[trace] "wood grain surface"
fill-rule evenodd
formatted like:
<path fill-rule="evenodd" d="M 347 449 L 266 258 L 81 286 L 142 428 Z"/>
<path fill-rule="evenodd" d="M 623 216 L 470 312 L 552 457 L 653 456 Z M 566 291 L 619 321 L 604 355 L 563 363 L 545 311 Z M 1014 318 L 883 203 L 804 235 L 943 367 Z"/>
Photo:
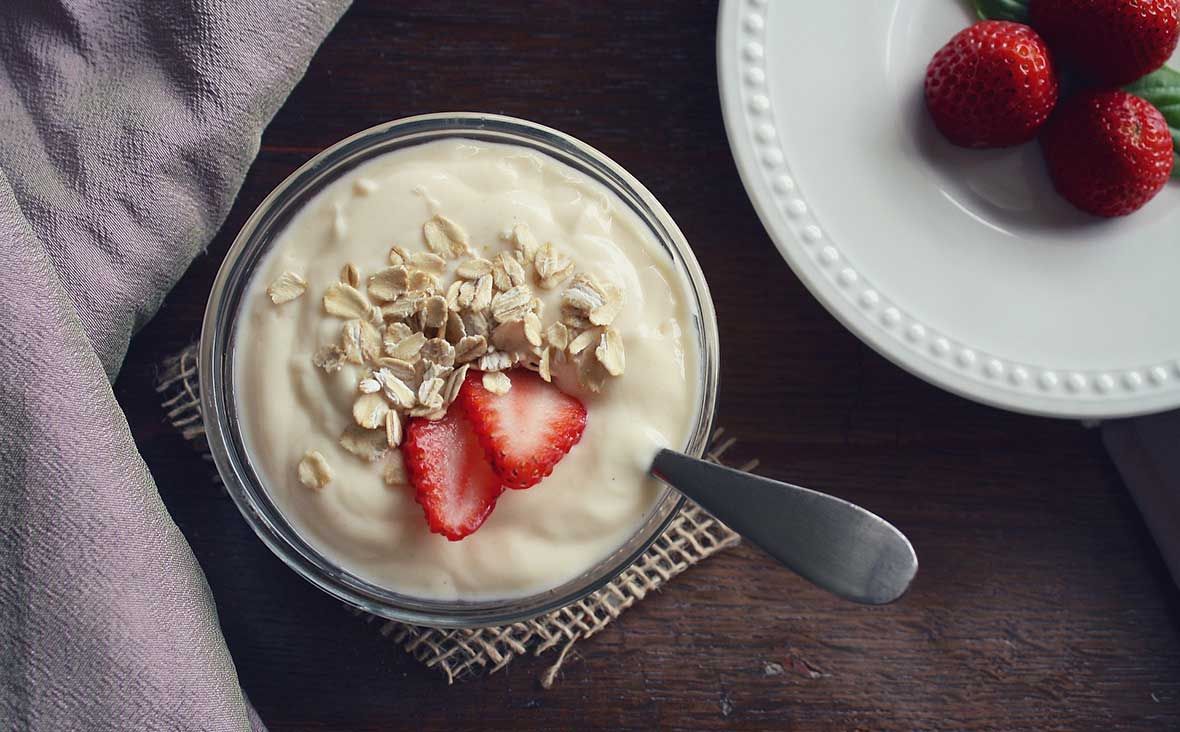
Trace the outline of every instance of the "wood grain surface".
<path fill-rule="evenodd" d="M 718 102 L 714 49 L 717 6 L 711 2 L 395 2 L 358 1 L 323 46 L 303 81 L 264 135 L 260 153 L 221 235 L 195 263 L 157 316 L 137 337 L 116 389 L 162 494 L 207 574 L 242 684 L 272 730 L 626 729 L 865 730 L 1180 729 L 1180 596 L 1095 432 L 1074 423 L 1007 414 L 943 393 L 887 363 L 841 328 L 810 296 L 777 254 L 747 200 L 728 150 Z M 213 274 L 236 231 L 268 191 L 308 157 L 346 135 L 391 118 L 443 110 L 482 110 L 521 116 L 565 130 L 606 152 L 647 184 L 681 225 L 711 283 L 722 331 L 723 373 L 718 421 L 741 439 L 735 458 L 760 457 L 762 473 L 829 491 L 881 513 L 909 533 L 922 565 L 913 592 L 894 606 L 870 609 L 840 602 L 787 573 L 747 546 L 728 552 L 691 570 L 574 652 L 553 689 L 544 692 L 537 680 L 551 658 L 517 660 L 499 674 L 450 686 L 286 568 L 252 534 L 227 497 L 210 485 L 209 468 L 165 425 L 150 384 L 158 362 L 196 336 Z"/>

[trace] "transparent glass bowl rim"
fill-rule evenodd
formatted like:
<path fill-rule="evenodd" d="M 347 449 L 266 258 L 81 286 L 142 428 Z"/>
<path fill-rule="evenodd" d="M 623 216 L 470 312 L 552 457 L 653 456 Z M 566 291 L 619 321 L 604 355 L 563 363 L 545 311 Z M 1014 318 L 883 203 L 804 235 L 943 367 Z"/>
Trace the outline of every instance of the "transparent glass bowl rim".
<path fill-rule="evenodd" d="M 601 152 L 562 132 L 521 119 L 484 113 L 441 113 L 403 118 L 368 128 L 325 149 L 289 176 L 266 197 L 239 232 L 216 276 L 204 317 L 198 362 L 202 408 L 211 455 L 226 489 L 251 528 L 280 559 L 308 581 L 337 598 L 374 615 L 412 624 L 450 628 L 472 628 L 507 624 L 538 616 L 579 600 L 608 584 L 648 549 L 684 504 L 684 497 L 667 487 L 644 521 L 625 544 L 584 573 L 555 588 L 528 596 L 507 599 L 446 601 L 419 598 L 390 591 L 345 571 L 301 538 L 270 499 L 249 462 L 237 425 L 233 376 L 233 338 L 243 293 L 262 257 L 293 215 L 323 188 L 358 165 L 382 153 L 438 139 L 461 138 L 526 146 L 574 167 L 611 189 L 646 225 L 686 279 L 696 303 L 695 322 L 700 364 L 699 403 L 686 453 L 701 457 L 708 444 L 715 407 L 719 370 L 719 344 L 715 314 L 705 278 L 685 238 L 667 212 L 641 183 Z"/>

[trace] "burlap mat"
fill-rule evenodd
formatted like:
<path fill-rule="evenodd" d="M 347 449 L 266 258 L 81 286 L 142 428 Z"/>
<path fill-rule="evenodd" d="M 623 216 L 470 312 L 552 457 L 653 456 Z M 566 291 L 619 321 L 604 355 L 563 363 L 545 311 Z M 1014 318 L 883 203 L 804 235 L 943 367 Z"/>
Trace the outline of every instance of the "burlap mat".
<path fill-rule="evenodd" d="M 482 672 L 495 672 L 520 655 L 532 652 L 535 656 L 560 647 L 556 660 L 541 676 L 541 686 L 549 689 L 574 644 L 601 631 L 630 607 L 692 565 L 721 550 L 738 544 L 739 536 L 689 501 L 645 554 L 608 585 L 581 600 L 540 617 L 511 625 L 467 630 L 453 630 L 411 625 L 387 620 L 353 610 L 367 621 L 379 624 L 379 631 L 428 667 L 444 673 L 449 682 Z M 162 363 L 156 386 L 169 422 L 209 460 L 199 400 L 195 343 Z M 725 437 L 720 427 L 714 434 L 707 458 L 719 464 L 725 451 L 736 441 Z M 756 460 L 740 467 L 743 471 L 755 468 Z M 214 470 L 211 479 L 218 480 Z"/>

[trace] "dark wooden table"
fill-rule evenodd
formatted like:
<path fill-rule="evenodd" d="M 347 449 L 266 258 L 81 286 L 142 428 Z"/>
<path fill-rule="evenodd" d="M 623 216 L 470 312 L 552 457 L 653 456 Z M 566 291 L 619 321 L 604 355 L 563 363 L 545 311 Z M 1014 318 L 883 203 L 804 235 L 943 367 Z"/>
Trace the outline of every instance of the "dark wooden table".
<path fill-rule="evenodd" d="M 357 2 L 324 45 L 303 81 L 263 137 L 262 148 L 222 234 L 192 267 L 154 321 L 137 337 L 116 389 L 162 494 L 207 574 L 242 684 L 272 730 L 633 729 L 909 730 L 914 729 L 1180 729 L 1180 596 L 1095 431 L 1076 424 L 1007 414 L 943 393 L 890 365 L 847 333 L 810 296 L 778 256 L 747 200 L 728 150 L 718 103 L 714 48 L 717 6 L 711 3 L 373 1 Z M 760 458 L 763 473 L 831 491 L 889 517 L 913 538 L 923 566 L 911 594 L 894 606 L 870 609 L 840 602 L 781 570 L 753 549 L 740 547 L 697 566 L 577 650 L 551 691 L 536 681 L 550 659 L 522 658 L 497 675 L 451 686 L 289 571 L 253 536 L 227 497 L 210 486 L 209 469 L 164 423 L 150 384 L 156 364 L 196 335 L 213 274 L 236 231 L 270 188 L 313 154 L 354 131 L 406 114 L 471 109 L 522 116 L 565 130 L 610 154 L 650 187 L 680 224 L 710 278 L 722 331 L 723 369 L 719 421 L 741 439 L 735 456 Z M 783 675 L 767 675 L 768 661 L 785 666 Z"/>

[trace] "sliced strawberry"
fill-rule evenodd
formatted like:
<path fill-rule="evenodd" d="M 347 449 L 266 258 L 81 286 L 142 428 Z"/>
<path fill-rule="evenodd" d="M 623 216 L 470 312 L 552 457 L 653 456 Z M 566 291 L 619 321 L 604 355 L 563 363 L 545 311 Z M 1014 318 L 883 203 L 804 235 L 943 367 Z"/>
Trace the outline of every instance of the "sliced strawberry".
<path fill-rule="evenodd" d="M 481 373 L 470 371 L 458 397 L 496 473 L 507 488 L 528 489 L 550 474 L 555 466 L 581 438 L 586 424 L 586 410 L 579 400 L 564 393 L 532 372 L 521 368 L 506 372 L 512 384 L 507 394 L 497 395 L 484 388 Z"/>
<path fill-rule="evenodd" d="M 479 528 L 493 510 L 498 497 L 503 491 L 503 485 L 488 463 L 478 439 L 461 409 L 452 407 L 442 419 L 435 421 L 418 418 L 409 420 L 402 449 L 408 476 L 416 491 L 416 501 L 422 505 L 431 531 L 442 534 L 452 541 L 463 539 Z"/>

